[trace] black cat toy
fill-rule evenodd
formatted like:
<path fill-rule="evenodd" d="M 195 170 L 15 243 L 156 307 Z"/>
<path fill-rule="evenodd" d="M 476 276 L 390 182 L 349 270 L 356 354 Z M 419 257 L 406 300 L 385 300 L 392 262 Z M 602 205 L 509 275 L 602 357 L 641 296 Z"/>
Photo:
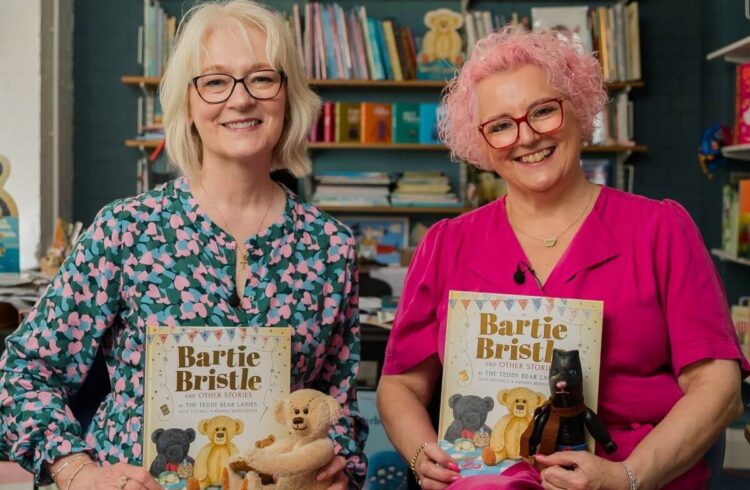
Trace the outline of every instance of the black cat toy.
<path fill-rule="evenodd" d="M 549 384 L 552 395 L 544 404 L 535 411 L 534 416 L 521 438 L 521 454 L 525 459 L 537 454 L 547 455 L 556 451 L 569 450 L 586 450 L 585 429 L 589 432 L 608 454 L 614 452 L 617 447 L 604 425 L 596 414 L 585 405 L 583 394 L 583 378 L 579 352 L 575 350 L 554 349 L 550 369 Z"/>

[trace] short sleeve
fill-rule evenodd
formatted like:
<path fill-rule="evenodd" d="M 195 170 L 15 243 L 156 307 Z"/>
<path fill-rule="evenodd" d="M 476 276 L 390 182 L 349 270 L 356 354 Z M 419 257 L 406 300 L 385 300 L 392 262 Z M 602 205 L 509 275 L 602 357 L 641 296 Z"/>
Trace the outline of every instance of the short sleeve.
<path fill-rule="evenodd" d="M 685 367 L 699 361 L 709 359 L 736 359 L 740 364 L 743 378 L 749 373 L 750 366 L 743 355 L 732 323 L 725 292 L 722 283 L 696 225 L 685 209 L 675 201 L 665 200 L 662 204 L 657 222 L 655 246 L 655 264 L 662 308 L 667 322 L 671 351 L 673 372 L 677 377 Z"/>
<path fill-rule="evenodd" d="M 386 350 L 383 371 L 384 375 L 399 374 L 409 370 L 434 354 L 438 353 L 439 322 L 436 314 L 439 303 L 443 298 L 439 281 L 441 239 L 448 221 L 444 220 L 433 225 L 424 237 L 416 251 L 406 276 L 395 319 Z"/>

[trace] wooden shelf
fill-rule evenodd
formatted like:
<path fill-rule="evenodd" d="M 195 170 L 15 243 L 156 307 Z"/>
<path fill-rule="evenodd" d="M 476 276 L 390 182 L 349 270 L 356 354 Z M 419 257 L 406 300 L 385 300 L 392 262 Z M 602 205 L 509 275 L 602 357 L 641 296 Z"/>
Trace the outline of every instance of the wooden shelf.
<path fill-rule="evenodd" d="M 372 144 L 350 143 L 309 143 L 308 148 L 312 150 L 330 149 L 332 150 L 347 149 L 378 150 L 440 150 L 447 151 L 447 146 L 440 144 Z M 582 153 L 622 153 L 627 152 L 642 153 L 648 151 L 645 145 L 626 146 L 616 145 L 591 145 L 582 147 Z"/>
<path fill-rule="evenodd" d="M 424 214 L 447 215 L 460 215 L 473 209 L 474 208 L 456 207 L 406 207 L 384 206 L 319 206 L 322 210 L 332 213 L 361 214 Z"/>
<path fill-rule="evenodd" d="M 308 148 L 312 150 L 329 149 L 337 150 L 342 149 L 375 150 L 441 150 L 446 151 L 447 147 L 441 144 L 416 144 L 406 143 L 402 144 L 382 143 L 365 144 L 361 143 L 332 143 L 328 142 L 324 143 L 308 143 Z"/>
<path fill-rule="evenodd" d="M 725 61 L 740 64 L 750 62 L 750 36 L 711 52 L 706 55 L 706 60 L 711 60 L 723 57 Z"/>
<path fill-rule="evenodd" d="M 424 80 L 406 80 L 402 81 L 386 80 L 379 81 L 369 80 L 328 80 L 308 79 L 308 85 L 312 87 L 325 88 L 331 87 L 352 88 L 360 87 L 365 88 L 442 88 L 446 86 L 446 81 Z"/>
<path fill-rule="evenodd" d="M 309 143 L 308 148 L 312 150 L 411 150 L 447 151 L 447 146 L 440 144 L 372 144 L 350 143 Z M 608 146 L 592 145 L 582 147 L 582 153 L 619 153 L 631 151 L 631 152 L 640 153 L 647 151 L 647 147 L 643 145 L 637 145 L 633 147 L 612 145 Z M 132 148 L 156 148 L 162 140 L 147 140 L 129 139 L 125 141 L 125 146 Z M 747 159 L 750 159 L 750 145 L 739 145 L 743 147 L 747 146 L 748 155 Z M 740 158 L 734 156 L 731 158 Z"/>
<path fill-rule="evenodd" d="M 582 153 L 623 153 L 627 152 L 640 153 L 644 153 L 648 150 L 647 146 L 643 145 L 626 146 L 622 145 L 589 145 L 582 147 Z"/>
<path fill-rule="evenodd" d="M 131 148 L 156 148 L 160 144 L 162 140 L 146 140 L 130 139 L 125 141 L 125 146 Z"/>
<path fill-rule="evenodd" d="M 366 88 L 370 89 L 383 88 L 442 88 L 446 86 L 446 82 L 442 81 L 426 80 L 410 80 L 400 81 L 386 80 L 382 81 L 364 80 L 325 80 L 311 79 L 307 81 L 311 87 L 322 88 Z M 147 77 L 126 75 L 121 77 L 121 82 L 130 85 L 157 87 L 160 81 L 160 77 Z M 611 90 L 622 90 L 628 88 L 640 88 L 644 86 L 643 80 L 634 80 L 632 81 L 618 81 L 606 82 L 607 88 Z"/>
<path fill-rule="evenodd" d="M 736 263 L 748 266 L 750 266 L 750 259 L 738 257 L 729 254 L 723 250 L 719 249 L 711 249 L 711 253 L 718 258 L 723 261 L 727 261 Z"/>
<path fill-rule="evenodd" d="M 131 85 L 139 85 L 150 86 L 155 87 L 159 85 L 160 81 L 160 77 L 153 77 L 131 76 L 122 76 L 120 81 L 124 84 Z"/>
<path fill-rule="evenodd" d="M 740 145 L 729 145 L 721 148 L 721 152 L 724 157 L 733 159 L 738 160 L 750 161 L 750 144 L 742 144 Z"/>

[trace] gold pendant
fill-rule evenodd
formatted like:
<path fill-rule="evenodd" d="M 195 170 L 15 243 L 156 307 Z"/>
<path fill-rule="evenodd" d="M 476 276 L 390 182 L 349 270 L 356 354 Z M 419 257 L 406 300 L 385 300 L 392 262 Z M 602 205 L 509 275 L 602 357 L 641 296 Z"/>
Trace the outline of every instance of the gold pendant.
<path fill-rule="evenodd" d="M 543 239 L 543 243 L 545 247 L 550 248 L 555 246 L 557 242 L 557 239 L 553 238 Z"/>
<path fill-rule="evenodd" d="M 243 267 L 247 267 L 248 265 L 248 254 L 243 251 L 241 251 L 240 254 L 240 262 Z"/>

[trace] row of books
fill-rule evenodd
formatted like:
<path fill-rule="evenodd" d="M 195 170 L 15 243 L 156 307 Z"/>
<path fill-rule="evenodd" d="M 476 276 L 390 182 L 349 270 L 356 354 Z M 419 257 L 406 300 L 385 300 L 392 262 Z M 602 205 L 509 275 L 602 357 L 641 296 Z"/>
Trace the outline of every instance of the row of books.
<path fill-rule="evenodd" d="M 138 38 L 139 44 L 138 50 L 139 62 L 143 69 L 143 77 L 158 77 L 162 75 L 169 55 L 173 49 L 177 24 L 177 20 L 175 16 L 170 15 L 163 9 L 159 0 L 143 0 L 144 10 L 144 25 L 139 28 Z"/>
<path fill-rule="evenodd" d="M 386 172 L 331 171 L 318 173 L 314 178 L 316 184 L 311 201 L 320 206 L 337 206 L 358 207 L 381 206 L 418 207 L 456 207 L 461 205 L 461 201 L 452 190 L 448 177 L 439 172 L 419 172 L 411 171 L 403 172 L 393 183 L 390 175 Z"/>
<path fill-rule="evenodd" d="M 554 29 L 563 32 L 580 42 L 585 51 L 598 54 L 605 79 L 611 81 L 641 80 L 640 40 L 639 27 L 639 10 L 637 0 L 629 3 L 617 2 L 610 6 L 589 7 L 585 6 L 543 7 L 535 7 L 531 9 L 533 30 Z"/>
<path fill-rule="evenodd" d="M 730 175 L 730 182 L 723 189 L 722 234 L 722 249 L 728 254 L 735 257 L 750 258 L 750 174 L 737 172 Z"/>
<path fill-rule="evenodd" d="M 594 132 L 590 143 L 596 145 L 609 145 L 632 146 L 635 144 L 633 138 L 633 104 L 629 99 L 628 92 L 619 92 L 611 95 L 611 101 L 604 107 L 603 111 L 595 116 L 594 125 Z"/>
<path fill-rule="evenodd" d="M 318 2 L 309 2 L 300 7 L 297 3 L 293 6 L 290 21 L 301 62 L 304 66 L 308 78 L 323 79 L 402 80 L 416 78 L 416 44 L 410 28 L 406 26 L 399 26 L 394 19 L 380 20 L 368 16 L 365 6 L 356 6 L 347 12 L 337 3 L 325 4 Z M 300 15 L 304 8 L 304 18 Z"/>
<path fill-rule="evenodd" d="M 357 6 L 346 12 L 338 3 L 307 2 L 303 7 L 294 4 L 289 20 L 308 79 L 402 80 L 428 78 L 420 69 L 420 49 L 421 39 L 413 34 L 409 26 L 401 26 L 392 18 L 381 20 L 368 16 L 365 6 Z M 598 54 L 605 78 L 613 82 L 641 79 L 639 19 L 638 1 L 626 4 L 620 2 L 608 7 L 569 6 L 557 7 L 535 7 L 531 9 L 531 21 L 514 13 L 510 17 L 484 10 L 469 11 L 463 14 L 463 26 L 458 30 L 462 40 L 462 52 L 468 56 L 478 40 L 508 24 L 536 30 L 555 29 L 564 32 L 580 42 L 586 51 Z"/>
<path fill-rule="evenodd" d="M 439 107 L 437 103 L 386 103 L 372 102 L 352 103 L 325 101 L 318 123 L 310 134 L 310 142 L 360 143 L 408 143 L 439 144 L 437 124 Z"/>

